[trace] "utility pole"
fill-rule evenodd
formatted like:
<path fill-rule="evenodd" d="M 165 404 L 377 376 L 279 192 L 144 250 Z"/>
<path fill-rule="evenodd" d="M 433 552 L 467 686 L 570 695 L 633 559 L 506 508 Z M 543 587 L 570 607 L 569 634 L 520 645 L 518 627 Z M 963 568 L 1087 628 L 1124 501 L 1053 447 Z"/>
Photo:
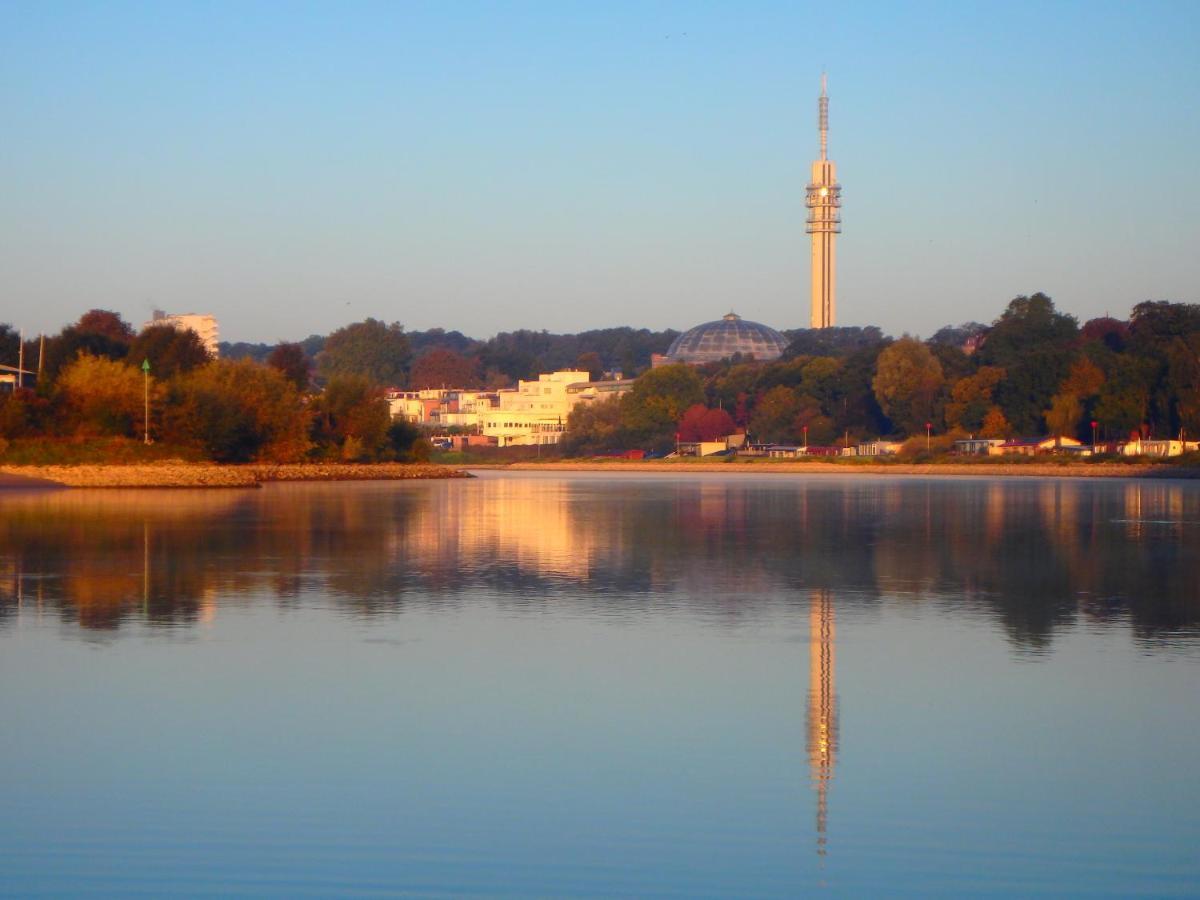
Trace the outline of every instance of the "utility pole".
<path fill-rule="evenodd" d="M 38 368 L 37 372 L 38 378 L 38 384 L 41 385 L 43 376 L 44 366 L 45 334 L 39 334 L 39 345 Z"/>
<path fill-rule="evenodd" d="M 148 446 L 151 442 L 149 432 L 149 375 L 151 366 L 147 357 L 143 362 L 142 367 L 144 375 L 144 443 Z"/>
<path fill-rule="evenodd" d="M 18 387 L 24 388 L 24 346 L 23 331 L 19 331 L 18 371 L 17 376 L 17 381 Z"/>

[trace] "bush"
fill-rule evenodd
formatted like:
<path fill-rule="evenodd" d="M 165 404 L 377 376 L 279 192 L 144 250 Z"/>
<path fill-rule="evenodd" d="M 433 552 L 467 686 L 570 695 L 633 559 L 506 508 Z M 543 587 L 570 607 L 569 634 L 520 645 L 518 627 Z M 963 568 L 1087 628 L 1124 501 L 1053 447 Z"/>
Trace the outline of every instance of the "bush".
<path fill-rule="evenodd" d="M 294 385 L 280 372 L 244 358 L 238 361 L 219 360 L 185 374 L 172 383 L 164 430 L 168 438 L 189 446 L 199 446 L 211 459 L 222 462 L 268 461 L 289 462 L 302 458 L 309 445 L 307 434 L 309 415 Z"/>

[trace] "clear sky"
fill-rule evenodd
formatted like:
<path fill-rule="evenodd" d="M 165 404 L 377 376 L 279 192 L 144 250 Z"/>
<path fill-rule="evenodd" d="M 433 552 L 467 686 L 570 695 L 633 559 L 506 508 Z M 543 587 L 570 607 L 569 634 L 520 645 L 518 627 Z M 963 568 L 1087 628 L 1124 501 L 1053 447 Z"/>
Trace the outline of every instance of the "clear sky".
<path fill-rule="evenodd" d="M 372 316 L 419 329 L 440 326 L 480 337 L 519 327 L 565 331 L 620 325 L 685 328 L 730 310 L 782 329 L 807 325 L 809 254 L 803 189 L 817 148 L 816 101 L 821 70 L 829 71 L 832 156 L 844 188 L 844 232 L 839 241 L 839 322 L 928 335 L 942 324 L 993 319 L 1013 295 L 1041 290 L 1083 320 L 1147 299 L 1200 300 L 1200 3 L 936 3 L 932 4 L 606 3 L 8 3 L 0 6 L 0 318 L 30 332 L 55 331 L 90 307 L 112 308 L 139 325 L 153 308 L 214 313 L 226 340 L 292 340 Z"/>

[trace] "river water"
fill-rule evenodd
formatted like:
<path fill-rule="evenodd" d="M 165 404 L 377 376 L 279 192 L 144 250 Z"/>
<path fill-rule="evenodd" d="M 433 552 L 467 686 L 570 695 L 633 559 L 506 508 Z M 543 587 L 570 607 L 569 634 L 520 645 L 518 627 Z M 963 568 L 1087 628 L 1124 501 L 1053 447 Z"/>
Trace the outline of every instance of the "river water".
<path fill-rule="evenodd" d="M 1197 895 L 1200 879 L 1200 484 L 1168 481 L 483 473 L 473 481 L 273 485 L 259 491 L 68 491 L 0 496 L 0 894 L 15 895 L 797 896 Z"/>

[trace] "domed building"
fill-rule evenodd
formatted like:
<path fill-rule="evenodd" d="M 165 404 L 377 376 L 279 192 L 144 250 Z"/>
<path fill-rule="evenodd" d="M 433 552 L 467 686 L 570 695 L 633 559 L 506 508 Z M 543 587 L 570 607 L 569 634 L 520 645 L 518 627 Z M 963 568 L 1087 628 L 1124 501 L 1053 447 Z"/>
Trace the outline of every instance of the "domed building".
<path fill-rule="evenodd" d="M 695 364 L 718 361 L 739 354 L 744 357 L 752 356 L 756 361 L 770 361 L 779 358 L 788 345 L 786 338 L 777 331 L 765 325 L 743 319 L 731 311 L 721 319 L 699 325 L 681 334 L 670 346 L 666 354 L 666 362 Z"/>

